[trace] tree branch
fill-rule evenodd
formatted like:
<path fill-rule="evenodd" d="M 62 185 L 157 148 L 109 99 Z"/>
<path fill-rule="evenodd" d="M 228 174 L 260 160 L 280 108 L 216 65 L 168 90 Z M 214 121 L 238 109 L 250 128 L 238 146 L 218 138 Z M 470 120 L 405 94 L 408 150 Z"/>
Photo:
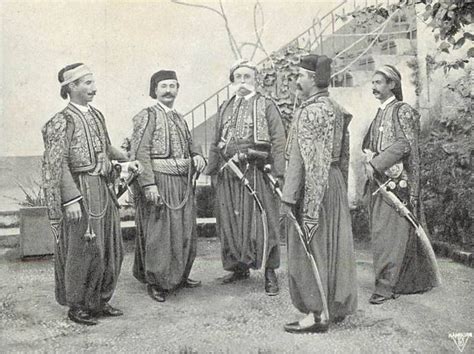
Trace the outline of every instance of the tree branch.
<path fill-rule="evenodd" d="M 211 11 L 217 14 L 221 17 L 224 15 L 217 10 L 209 6 L 198 4 L 189 3 L 179 0 L 169 0 L 173 3 L 186 6 L 199 8 L 203 8 Z"/>
<path fill-rule="evenodd" d="M 235 57 L 238 59 L 242 58 L 241 52 L 240 52 L 236 41 L 229 26 L 228 20 L 226 14 L 225 16 L 225 11 L 222 2 L 222 0 L 219 0 L 220 10 L 221 8 L 221 14 L 224 20 L 225 26 L 228 36 L 229 42 Z"/>
<path fill-rule="evenodd" d="M 206 5 L 190 3 L 186 2 L 182 0 L 170 0 L 172 3 L 185 6 L 204 9 L 211 11 L 218 15 L 224 22 L 225 28 L 227 32 L 228 37 L 230 46 L 235 58 L 237 59 L 241 58 L 241 54 L 235 39 L 229 26 L 228 20 L 226 15 L 222 4 L 222 0 L 219 0 L 220 12 L 218 10 Z"/>
<path fill-rule="evenodd" d="M 270 61 L 273 68 L 274 65 L 273 62 L 270 56 L 266 50 L 265 50 L 261 37 L 262 33 L 263 34 L 265 23 L 264 14 L 262 6 L 259 0 L 257 0 L 254 6 L 254 14 L 253 18 L 254 22 L 254 30 L 256 38 L 256 45 L 253 52 L 251 56 L 251 60 L 253 59 L 256 53 L 257 49 L 260 49 Z M 258 11 L 261 15 L 261 17 L 262 25 L 259 32 L 258 28 L 257 19 L 257 15 Z"/>

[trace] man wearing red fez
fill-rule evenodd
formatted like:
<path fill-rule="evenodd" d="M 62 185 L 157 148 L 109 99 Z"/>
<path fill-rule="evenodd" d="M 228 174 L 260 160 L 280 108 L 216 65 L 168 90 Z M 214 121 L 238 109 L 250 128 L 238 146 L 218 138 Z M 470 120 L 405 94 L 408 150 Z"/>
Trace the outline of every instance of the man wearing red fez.
<path fill-rule="evenodd" d="M 352 116 L 329 96 L 328 89 L 331 73 L 331 59 L 325 56 L 307 55 L 301 59 L 297 83 L 297 87 L 304 100 L 294 116 L 287 145 L 287 154 L 288 162 L 280 212 L 282 216 L 296 216 L 296 220 L 300 223 L 302 232 L 298 234 L 297 229 L 290 226 L 288 234 L 288 266 L 289 286 L 292 302 L 297 309 L 307 315 L 303 320 L 286 324 L 284 328 L 287 332 L 296 333 L 327 332 L 330 322 L 342 321 L 345 316 L 354 312 L 357 306 L 357 282 L 351 223 L 347 194 L 347 184 L 349 153 L 349 139 L 348 126 Z M 314 259 L 317 271 L 313 269 L 310 257 L 306 253 L 303 240 L 307 240 L 309 251 Z M 321 279 L 318 283 L 316 273 Z"/>
<path fill-rule="evenodd" d="M 198 149 L 193 143 L 189 129 L 184 119 L 173 107 L 179 88 L 177 77 L 174 71 L 160 70 L 151 77 L 149 95 L 157 100 L 156 104 L 141 111 L 133 119 L 134 127 L 131 144 L 132 157 L 140 161 L 144 169 L 143 173 L 139 176 L 135 187 L 136 217 L 137 233 L 135 258 L 133 273 L 138 280 L 147 284 L 148 295 L 157 302 L 164 302 L 168 293 L 181 287 L 193 288 L 200 286 L 201 282 L 190 279 L 189 275 L 196 255 L 197 237 L 196 230 L 196 214 L 193 185 L 198 173 L 202 172 L 206 164 Z"/>
<path fill-rule="evenodd" d="M 123 252 L 119 213 L 107 184 L 113 183 L 113 170 L 111 160 L 127 161 L 125 155 L 111 145 L 102 113 L 90 105 L 97 91 L 93 74 L 87 66 L 81 63 L 65 66 L 59 73 L 58 77 L 61 87 L 60 94 L 63 99 L 69 98 L 69 105 L 46 123 L 42 130 L 45 148 L 42 167 L 43 184 L 53 232 L 56 239 L 55 252 L 55 266 L 56 298 L 60 305 L 69 306 L 68 317 L 75 322 L 87 325 L 96 325 L 100 316 L 119 316 L 124 313 L 108 304 L 114 292 L 122 264 Z M 141 170 L 139 163 L 135 161 L 128 164 L 130 170 Z"/>
<path fill-rule="evenodd" d="M 268 295 L 278 295 L 279 287 L 275 271 L 279 266 L 280 262 L 278 213 L 279 201 L 265 177 L 263 170 L 266 165 L 271 167 L 271 173 L 282 181 L 285 167 L 284 155 L 285 135 L 281 117 L 275 102 L 256 91 L 256 67 L 248 60 L 240 60 L 230 69 L 230 79 L 235 89 L 235 94 L 220 106 L 216 120 L 216 128 L 209 154 L 209 163 L 205 173 L 214 176 L 213 180 L 216 194 L 217 232 L 221 241 L 223 268 L 231 273 L 221 279 L 223 283 L 227 284 L 249 278 L 249 269 L 259 269 L 265 263 L 265 290 Z M 254 198 L 246 189 L 239 178 L 227 168 L 221 169 L 226 160 L 235 156 L 239 157 L 237 163 L 260 201 L 266 216 L 259 209 Z M 250 153 L 257 150 L 260 154 Z"/>
<path fill-rule="evenodd" d="M 423 210 L 420 195 L 420 159 L 418 142 L 420 129 L 419 114 L 409 105 L 403 102 L 400 72 L 392 65 L 385 65 L 376 71 L 372 80 L 372 90 L 375 97 L 381 102 L 377 114 L 364 139 L 362 147 L 366 155 L 364 166 L 368 181 L 366 192 L 370 200 L 369 210 L 375 274 L 375 290 L 368 302 L 372 304 L 381 304 L 402 294 L 417 293 L 426 291 L 439 284 L 436 260 L 430 256 L 431 245 L 416 236 L 414 227 L 394 209 L 393 205 L 380 193 L 373 194 L 379 187 L 379 183 L 386 183 L 388 190 L 396 195 L 400 200 L 418 219 L 424 221 Z"/>

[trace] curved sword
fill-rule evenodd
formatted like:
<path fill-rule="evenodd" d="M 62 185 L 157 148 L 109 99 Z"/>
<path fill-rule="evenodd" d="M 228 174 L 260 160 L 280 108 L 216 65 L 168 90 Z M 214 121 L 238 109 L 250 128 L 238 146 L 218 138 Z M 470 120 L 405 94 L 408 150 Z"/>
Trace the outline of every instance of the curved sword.
<path fill-rule="evenodd" d="M 323 321 L 329 321 L 329 312 L 327 302 L 327 298 L 324 289 L 319 271 L 314 257 L 311 250 L 310 246 L 310 242 L 303 231 L 296 218 L 293 212 L 291 210 L 287 216 L 294 225 L 301 242 L 303 246 L 308 259 L 310 262 L 315 280 L 319 291 L 321 296 L 323 307 L 323 311 L 321 319 Z M 278 196 L 282 199 L 282 192 L 279 186 L 278 182 L 270 173 L 271 168 L 267 165 L 264 169 L 264 174 L 270 183 L 273 189 Z"/>
<path fill-rule="evenodd" d="M 401 216 L 405 217 L 415 230 L 415 233 L 418 237 L 421 242 L 422 247 L 431 261 L 432 262 L 435 275 L 438 284 L 441 284 L 441 277 L 435 254 L 430 241 L 426 233 L 420 223 L 415 216 L 397 196 L 392 192 L 388 190 L 386 186 L 390 180 L 390 179 L 383 184 L 376 179 L 374 179 L 377 185 L 378 185 L 378 189 L 372 195 L 379 193 L 386 199 L 391 202 L 393 207 Z"/>
<path fill-rule="evenodd" d="M 221 167 L 221 171 L 225 168 L 229 168 L 240 180 L 243 185 L 245 186 L 249 193 L 253 198 L 259 210 L 261 216 L 263 228 L 263 240 L 264 242 L 263 247 L 262 264 L 261 268 L 265 271 L 268 254 L 268 230 L 267 217 L 266 212 L 260 200 L 257 195 L 256 191 L 251 187 L 249 180 L 245 176 L 237 165 L 236 162 L 240 161 L 239 153 L 236 153 L 234 156 L 227 160 L 227 162 Z"/>

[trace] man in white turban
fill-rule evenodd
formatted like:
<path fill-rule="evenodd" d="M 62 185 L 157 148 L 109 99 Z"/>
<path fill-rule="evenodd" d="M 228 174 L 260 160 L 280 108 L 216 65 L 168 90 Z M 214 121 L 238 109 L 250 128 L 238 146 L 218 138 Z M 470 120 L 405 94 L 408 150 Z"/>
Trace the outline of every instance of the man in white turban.
<path fill-rule="evenodd" d="M 268 295 L 277 295 L 280 290 L 275 272 L 280 263 L 279 236 L 279 200 L 264 177 L 263 167 L 270 164 L 274 176 L 282 180 L 285 167 L 284 153 L 285 135 L 280 113 L 274 101 L 256 92 L 256 66 L 246 60 L 239 60 L 230 70 L 230 80 L 236 92 L 229 100 L 224 101 L 219 109 L 216 120 L 215 134 L 210 148 L 208 166 L 204 173 L 214 176 L 213 185 L 216 191 L 216 203 L 217 231 L 221 240 L 222 257 L 224 269 L 232 273 L 222 278 L 225 284 L 249 278 L 249 269 L 259 269 L 265 262 L 265 290 Z M 262 216 L 253 197 L 237 177 L 227 169 L 220 169 L 226 160 L 237 154 L 249 157 L 238 162 L 239 167 L 246 176 L 261 202 L 266 213 L 266 218 Z M 258 150 L 258 154 L 251 153 Z"/>
<path fill-rule="evenodd" d="M 372 80 L 373 94 L 382 103 L 365 137 L 362 147 L 367 157 L 364 165 L 368 181 L 366 192 L 370 199 L 369 211 L 375 274 L 375 290 L 368 302 L 379 305 L 402 294 L 425 292 L 440 283 L 435 270 L 436 266 L 426 252 L 426 247 L 420 247 L 420 239 L 415 235 L 415 230 L 404 217 L 400 215 L 381 193 L 372 194 L 379 188 L 378 184 L 387 182 L 387 186 L 410 210 L 420 220 L 424 219 L 421 199 L 420 182 L 420 158 L 418 142 L 420 129 L 418 112 L 402 101 L 401 74 L 396 68 L 390 65 L 386 65 L 376 70 Z"/>
<path fill-rule="evenodd" d="M 119 215 L 113 193 L 109 188 L 109 184 L 113 183 L 114 173 L 111 160 L 127 161 L 126 155 L 111 145 L 104 118 L 101 112 L 90 105 L 97 91 L 93 74 L 87 66 L 81 63 L 69 65 L 58 72 L 61 98 L 69 100 L 69 104 L 46 123 L 42 130 L 45 148 L 42 167 L 43 183 L 53 233 L 56 238 L 55 263 L 56 298 L 59 304 L 69 307 L 68 317 L 75 322 L 86 325 L 95 325 L 99 316 L 121 316 L 122 311 L 111 306 L 109 302 L 115 290 L 123 258 L 123 249 Z M 130 170 L 141 170 L 140 164 L 135 161 L 128 163 Z"/>

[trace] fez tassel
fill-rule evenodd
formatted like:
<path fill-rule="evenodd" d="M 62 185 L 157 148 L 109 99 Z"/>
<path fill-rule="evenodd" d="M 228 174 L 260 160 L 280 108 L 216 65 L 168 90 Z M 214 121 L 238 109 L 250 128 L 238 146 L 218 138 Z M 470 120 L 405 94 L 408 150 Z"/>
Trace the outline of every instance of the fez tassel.
<path fill-rule="evenodd" d="M 420 240 L 423 248 L 426 253 L 430 259 L 432 261 L 436 280 L 439 286 L 441 283 L 441 277 L 434 251 L 428 238 L 424 230 L 419 222 L 413 214 L 394 193 L 387 190 L 386 183 L 382 184 L 375 178 L 375 181 L 379 187 L 374 194 L 378 192 L 387 200 L 391 202 L 391 206 L 402 216 L 406 218 L 409 222 L 415 229 L 416 234 Z"/>
<path fill-rule="evenodd" d="M 311 251 L 310 246 L 310 242 L 304 233 L 292 211 L 291 210 L 287 216 L 294 225 L 296 230 L 303 245 L 304 249 L 312 268 L 313 274 L 317 284 L 317 286 L 321 296 L 323 308 L 323 315 L 321 319 L 321 322 L 329 321 L 329 312 L 328 308 L 327 299 L 323 286 L 320 274 L 314 257 Z M 270 173 L 270 168 L 266 166 L 264 172 L 264 174 L 269 181 L 277 195 L 282 199 L 282 192 L 277 182 L 274 177 Z"/>
<path fill-rule="evenodd" d="M 263 249 L 262 264 L 261 268 L 265 271 L 267 259 L 268 247 L 268 234 L 267 215 L 265 210 L 262 204 L 255 191 L 251 186 L 249 181 L 244 175 L 235 162 L 240 160 L 239 157 L 239 153 L 236 153 L 234 156 L 227 160 L 227 162 L 222 166 L 221 170 L 227 167 L 239 178 L 242 183 L 247 189 L 249 193 L 253 198 L 260 212 L 263 228 Z"/>

